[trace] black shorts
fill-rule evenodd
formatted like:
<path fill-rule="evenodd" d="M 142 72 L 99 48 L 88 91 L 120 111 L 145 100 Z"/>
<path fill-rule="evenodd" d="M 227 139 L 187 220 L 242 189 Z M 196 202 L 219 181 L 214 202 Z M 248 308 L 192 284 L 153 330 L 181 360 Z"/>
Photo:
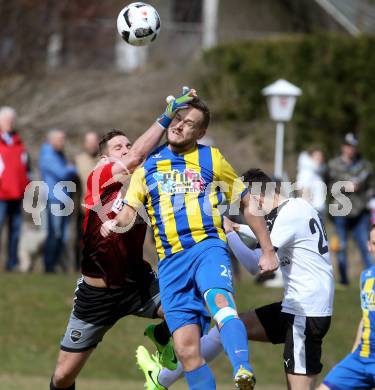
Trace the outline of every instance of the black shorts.
<path fill-rule="evenodd" d="M 330 326 L 331 317 L 309 317 L 290 314 L 282 312 L 282 306 L 280 301 L 272 304 L 257 308 L 255 312 L 265 331 L 269 340 L 274 344 L 285 343 L 284 352 L 284 367 L 286 372 L 292 374 L 316 375 L 320 373 L 322 369 L 321 358 L 321 351 L 322 341 Z"/>
<path fill-rule="evenodd" d="M 151 268 L 145 270 L 143 277 L 136 283 L 130 283 L 124 287 L 115 289 L 105 288 L 99 288 L 88 285 L 81 277 L 77 283 L 77 287 L 75 292 L 74 305 L 70 317 L 67 328 L 61 342 L 61 349 L 70 352 L 80 352 L 93 348 L 100 342 L 107 331 L 121 318 L 128 315 L 134 315 L 149 318 L 156 318 L 158 308 L 161 306 L 158 280 Z"/>

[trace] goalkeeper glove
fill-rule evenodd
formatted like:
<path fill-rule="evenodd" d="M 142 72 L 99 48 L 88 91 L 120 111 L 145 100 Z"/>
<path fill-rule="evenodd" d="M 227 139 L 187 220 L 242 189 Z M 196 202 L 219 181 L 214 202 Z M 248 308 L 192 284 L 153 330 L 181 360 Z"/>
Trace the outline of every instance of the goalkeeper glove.
<path fill-rule="evenodd" d="M 196 91 L 187 87 L 183 87 L 183 94 L 176 98 L 172 96 L 168 96 L 166 100 L 168 104 L 165 111 L 157 120 L 160 126 L 164 128 L 164 129 L 168 128 L 175 116 L 177 111 L 188 107 L 188 103 L 192 101 L 197 96 Z"/>

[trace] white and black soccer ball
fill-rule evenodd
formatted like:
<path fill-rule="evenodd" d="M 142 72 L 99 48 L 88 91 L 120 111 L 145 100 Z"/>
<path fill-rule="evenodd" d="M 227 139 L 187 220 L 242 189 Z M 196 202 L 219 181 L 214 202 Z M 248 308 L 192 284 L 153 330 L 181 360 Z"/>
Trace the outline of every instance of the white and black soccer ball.
<path fill-rule="evenodd" d="M 135 46 L 144 46 L 154 41 L 157 37 L 159 33 L 161 24 L 160 18 L 155 8 L 148 4 L 141 2 L 136 2 L 130 4 L 120 11 L 117 20 L 117 29 L 122 38 L 128 43 Z"/>

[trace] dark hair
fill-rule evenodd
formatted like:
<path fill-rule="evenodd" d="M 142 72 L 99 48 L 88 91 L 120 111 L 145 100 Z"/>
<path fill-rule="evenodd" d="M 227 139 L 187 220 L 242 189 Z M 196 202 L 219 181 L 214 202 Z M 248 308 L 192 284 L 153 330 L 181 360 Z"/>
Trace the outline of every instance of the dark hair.
<path fill-rule="evenodd" d="M 115 129 L 111 129 L 110 131 L 103 136 L 102 137 L 99 142 L 99 152 L 102 156 L 106 150 L 108 141 L 117 136 L 126 136 L 125 133 L 119 130 Z"/>
<path fill-rule="evenodd" d="M 188 105 L 202 112 L 203 116 L 203 119 L 201 124 L 201 128 L 203 129 L 207 129 L 209 125 L 210 121 L 210 111 L 206 103 L 198 97 L 197 97 L 192 100 L 192 101 L 188 103 Z"/>
<path fill-rule="evenodd" d="M 246 171 L 243 175 L 244 181 L 245 183 L 249 183 L 249 188 L 251 192 L 251 189 L 252 183 L 261 183 L 261 195 L 265 195 L 266 191 L 267 184 L 270 183 L 275 183 L 276 185 L 275 189 L 275 193 L 278 194 L 280 193 L 280 188 L 281 184 L 279 180 L 274 180 L 268 175 L 265 172 L 258 168 L 253 168 Z"/>
<path fill-rule="evenodd" d="M 370 235 L 373 229 L 375 229 L 375 224 L 372 224 L 370 227 L 368 235 L 369 240 L 370 239 Z"/>

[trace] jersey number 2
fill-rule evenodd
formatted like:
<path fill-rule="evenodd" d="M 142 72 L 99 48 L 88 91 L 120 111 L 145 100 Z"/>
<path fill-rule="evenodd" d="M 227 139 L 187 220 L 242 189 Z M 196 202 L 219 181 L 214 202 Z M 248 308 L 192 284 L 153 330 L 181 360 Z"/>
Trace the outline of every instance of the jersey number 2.
<path fill-rule="evenodd" d="M 328 252 L 327 238 L 327 234 L 324 226 L 321 220 L 320 219 L 321 225 L 315 218 L 311 218 L 309 222 L 309 226 L 312 234 L 319 232 L 319 237 L 318 246 L 319 252 L 322 256 L 323 255 Z M 322 244 L 325 242 L 325 245 Z"/>

